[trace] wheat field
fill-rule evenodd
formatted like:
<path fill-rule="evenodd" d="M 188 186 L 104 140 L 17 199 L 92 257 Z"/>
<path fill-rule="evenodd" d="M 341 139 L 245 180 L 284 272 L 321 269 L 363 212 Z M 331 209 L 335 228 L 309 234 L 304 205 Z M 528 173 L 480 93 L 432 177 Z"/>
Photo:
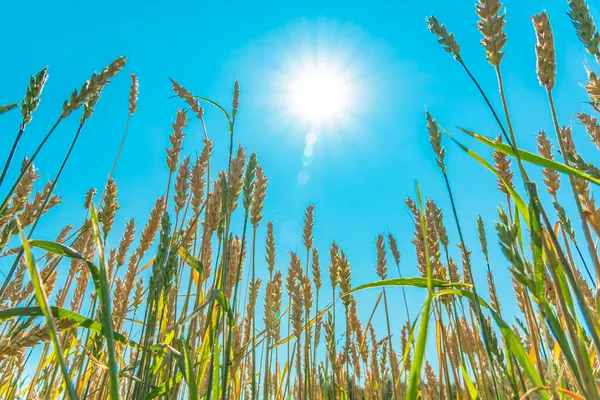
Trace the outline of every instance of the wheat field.
<path fill-rule="evenodd" d="M 22 112 L 15 139 L 5 135 L 7 153 L 0 179 L 0 269 L 4 277 L 0 289 L 0 399 L 187 399 L 600 399 L 600 301 L 597 284 L 600 280 L 600 210 L 593 195 L 599 193 L 600 105 L 600 36 L 585 0 L 567 0 L 565 9 L 574 27 L 572 41 L 584 46 L 590 58 L 582 94 L 587 95 L 585 111 L 574 116 L 577 126 L 561 125 L 553 98 L 557 59 L 550 16 L 542 10 L 531 18 L 536 40 L 537 77 L 555 130 L 537 134 L 537 150 L 519 148 L 519 133 L 512 127 L 501 67 L 506 42 L 504 6 L 497 0 L 479 0 L 475 5 L 482 45 L 498 82 L 497 91 L 485 93 L 461 52 L 457 38 L 434 16 L 427 17 L 427 28 L 464 74 L 464 85 L 474 85 L 497 125 L 488 129 L 502 133 L 494 138 L 461 127 L 447 129 L 427 111 L 420 131 L 429 138 L 451 207 L 444 211 L 416 185 L 404 203 L 414 222 L 412 237 L 419 276 L 408 276 L 394 234 L 378 234 L 372 257 L 379 280 L 361 283 L 352 278 L 352 263 L 338 242 L 318 250 L 313 235 L 319 206 L 307 205 L 299 250 L 276 249 L 276 222 L 262 218 L 269 181 L 258 156 L 236 145 L 236 118 L 243 101 L 238 81 L 234 83 L 231 105 L 222 105 L 194 93 L 172 78 L 172 94 L 181 106 L 174 114 L 165 161 L 169 176 L 145 223 L 130 219 L 120 228 L 119 184 L 113 178 L 130 126 L 135 124 L 139 87 L 137 75 L 131 73 L 126 125 L 104 187 L 82 194 L 81 224 L 55 227 L 60 233 L 52 240 L 44 240 L 36 230 L 62 201 L 56 186 L 69 160 L 80 135 L 111 80 L 125 79 L 126 57 L 116 59 L 72 93 L 36 148 L 27 149 L 28 157 L 20 161 L 14 156 L 42 98 L 49 71 L 45 68 L 31 77 L 22 101 L 0 107 L 0 114 Z M 479 217 L 476 222 L 462 220 L 456 205 L 466 193 L 454 192 L 452 181 L 458 177 L 444 163 L 447 150 L 487 170 L 505 199 L 494 215 Z M 45 184 L 35 164 L 47 141 L 65 120 L 80 119 L 58 172 Z M 518 317 L 509 318 L 503 308 L 491 268 L 509 264 Z M 204 113 L 218 113 L 228 125 L 229 153 L 214 155 L 211 134 L 204 122 Z M 183 149 L 188 122 L 195 119 L 203 126 L 203 148 Z M 410 313 L 405 288 L 418 288 L 426 297 L 417 314 Z M 476 223 L 479 242 L 466 244 L 462 227 Z M 378 294 L 375 304 L 359 304 L 356 293 L 369 290 Z M 399 332 L 391 329 L 399 314 L 391 311 L 399 308 L 407 318 Z M 477 154 L 462 141 L 465 136 L 488 150 Z M 487 247 L 498 247 L 506 259 L 491 259 Z M 386 329 L 375 331 L 373 318 L 383 318 Z M 480 252 L 485 265 L 472 262 L 471 252 Z M 590 148 L 593 159 L 584 159 L 577 148 Z M 391 304 L 388 293 L 400 293 L 401 304 Z M 214 168 L 215 159 L 227 160 L 223 171 Z M 530 179 L 531 171 L 541 171 L 541 183 Z M 487 288 L 474 284 L 485 273 Z M 571 132 L 576 129 L 588 134 L 575 137 Z M 360 320 L 359 308 L 371 318 Z"/>

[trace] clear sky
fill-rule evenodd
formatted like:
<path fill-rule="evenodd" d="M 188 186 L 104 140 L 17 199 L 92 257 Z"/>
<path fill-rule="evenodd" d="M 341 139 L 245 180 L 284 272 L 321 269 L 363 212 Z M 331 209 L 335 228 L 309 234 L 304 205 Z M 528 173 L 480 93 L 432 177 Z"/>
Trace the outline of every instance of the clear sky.
<path fill-rule="evenodd" d="M 29 76 L 48 64 L 50 77 L 40 105 L 18 151 L 19 160 L 36 145 L 59 114 L 62 102 L 93 73 L 121 54 L 129 58 L 127 69 L 103 92 L 96 113 L 86 127 L 57 189 L 65 202 L 51 213 L 47 222 L 79 224 L 83 218 L 83 200 L 86 189 L 102 187 L 110 169 L 127 119 L 128 73 L 137 73 L 140 84 L 139 110 L 135 114 L 115 178 L 119 188 L 118 228 L 111 240 L 116 245 L 126 218 L 134 217 L 143 225 L 154 200 L 163 193 L 167 177 L 165 154 L 172 119 L 181 102 L 170 97 L 170 76 L 199 96 L 209 97 L 229 107 L 233 82 L 238 77 L 242 92 L 236 138 L 249 152 L 256 152 L 270 180 L 264 218 L 275 222 L 279 254 L 278 268 L 288 268 L 287 250 L 302 250 L 301 229 L 304 207 L 316 202 L 316 242 L 325 263 L 329 242 L 338 240 L 351 261 L 354 285 L 375 280 L 375 235 L 389 230 L 400 238 L 403 275 L 417 276 L 412 244 L 413 226 L 404 203 L 418 179 L 424 196 L 432 197 L 442 206 L 453 245 L 458 241 L 441 175 L 431 152 L 424 120 L 425 107 L 459 138 L 489 156 L 489 152 L 456 131 L 457 124 L 494 137 L 499 132 L 478 94 L 456 62 L 442 50 L 426 27 L 425 17 L 434 14 L 455 33 L 464 58 L 498 107 L 495 76 L 480 46 L 473 1 L 290 1 L 286 2 L 112 1 L 99 2 L 58 0 L 54 1 L 13 1 L 3 5 L 0 27 L 4 55 L 0 63 L 0 104 L 21 100 Z M 558 72 L 555 94 L 561 124 L 574 124 L 576 141 L 583 143 L 587 138 L 572 116 L 585 108 L 585 56 L 566 14 L 566 1 L 533 1 L 507 0 L 507 53 L 502 64 L 510 108 L 520 145 L 534 151 L 536 132 L 542 127 L 554 138 L 547 102 L 535 74 L 534 33 L 530 17 L 545 8 L 549 13 L 556 37 Z M 342 122 L 317 128 L 289 114 L 280 83 L 309 58 L 335 63 L 357 85 L 351 95 L 354 106 Z M 484 285 L 485 271 L 477 240 L 475 220 L 479 213 L 484 217 L 490 242 L 494 242 L 493 224 L 497 206 L 504 201 L 492 176 L 446 140 L 448 168 L 467 242 L 472 251 L 478 280 Z M 36 163 L 45 179 L 52 178 L 73 135 L 78 117 L 62 124 Z M 228 139 L 225 122 L 215 109 L 206 108 L 206 120 L 219 165 L 226 163 Z M 492 265 L 507 314 L 514 308 L 507 263 L 491 243 Z M 7 153 L 20 119 L 17 111 L 0 118 L 0 155 Z M 200 151 L 199 126 L 195 121 L 188 126 L 184 153 Z M 376 293 L 359 294 L 360 314 L 367 319 Z M 391 295 L 396 328 L 405 318 L 399 295 Z M 38 233 L 39 238 L 51 239 L 60 227 L 47 224 Z M 422 292 L 408 291 L 413 311 L 422 304 Z M 316 138 L 311 157 L 303 156 L 308 132 Z M 390 263 L 390 276 L 396 276 Z"/>

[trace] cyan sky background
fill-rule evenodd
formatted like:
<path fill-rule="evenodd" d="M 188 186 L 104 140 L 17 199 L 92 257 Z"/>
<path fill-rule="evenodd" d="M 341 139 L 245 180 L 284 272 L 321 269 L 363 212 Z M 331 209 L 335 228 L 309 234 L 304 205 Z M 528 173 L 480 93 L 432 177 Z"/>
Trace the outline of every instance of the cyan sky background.
<path fill-rule="evenodd" d="M 85 214 L 82 207 L 85 192 L 91 187 L 102 188 L 110 169 L 127 119 L 128 73 L 137 73 L 140 84 L 139 110 L 134 116 L 116 174 L 121 207 L 110 243 L 116 246 L 126 218 L 135 217 L 141 230 L 155 199 L 164 192 L 168 174 L 164 161 L 171 121 L 182 102 L 170 97 L 170 76 L 198 95 L 208 97 L 230 107 L 233 80 L 239 78 L 242 92 L 235 139 L 250 152 L 256 152 L 270 180 L 262 228 L 269 219 L 275 222 L 278 247 L 278 268 L 288 268 L 287 250 L 302 251 L 301 228 L 304 209 L 311 202 L 316 203 L 315 239 L 325 268 L 330 240 L 338 240 L 351 261 L 354 285 L 375 280 L 375 241 L 377 233 L 390 231 L 399 238 L 404 276 L 417 276 L 412 244 L 413 226 L 404 203 L 405 196 L 413 196 L 415 180 L 419 181 L 423 195 L 434 198 L 443 210 L 457 259 L 457 236 L 443 182 L 428 141 L 424 113 L 425 107 L 456 136 L 489 157 L 489 152 L 453 129 L 457 124 L 494 137 L 499 133 L 486 107 L 459 65 L 441 49 L 426 27 L 425 17 L 434 14 L 455 33 L 465 60 L 500 111 L 495 75 L 480 45 L 472 0 L 415 2 L 395 1 L 201 2 L 116 1 L 94 2 L 66 1 L 15 1 L 4 4 L 0 27 L 4 57 L 0 63 L 0 104 L 21 100 L 29 76 L 48 64 L 50 77 L 39 108 L 19 147 L 17 162 L 32 151 L 60 113 L 61 103 L 93 73 L 121 54 L 129 59 L 128 67 L 105 90 L 96 111 L 86 127 L 57 189 L 65 202 L 54 210 L 34 238 L 52 239 L 64 223 L 80 224 Z M 533 1 L 507 0 L 507 53 L 502 64 L 509 103 L 520 146 L 534 151 L 536 132 L 543 127 L 554 138 L 547 102 L 535 74 L 534 33 L 530 16 L 545 9 L 549 12 L 556 38 L 558 73 L 555 95 L 561 124 L 574 124 L 574 139 L 582 146 L 588 139 L 572 116 L 587 107 L 584 89 L 586 56 L 565 13 L 566 1 Z M 310 166 L 301 163 L 306 134 L 312 129 L 295 119 L 286 119 L 278 83 L 290 67 L 307 57 L 324 57 L 339 61 L 359 85 L 356 110 L 345 125 L 313 131 L 318 136 Z M 510 316 L 515 308 L 507 265 L 494 242 L 493 220 L 504 196 L 497 191 L 494 177 L 445 139 L 447 164 L 468 246 L 472 249 L 477 280 L 485 285 L 485 269 L 479 249 L 475 221 L 478 213 L 485 218 L 492 256 L 492 264 L 506 313 Z M 75 131 L 78 117 L 72 117 L 59 128 L 36 162 L 43 179 L 52 179 Z M 215 109 L 205 108 L 209 134 L 215 144 L 215 161 L 222 167 L 226 161 L 228 140 L 225 122 Z M 0 117 L 0 153 L 4 158 L 18 128 L 18 111 Z M 200 127 L 191 114 L 183 154 L 200 152 Z M 405 317 L 398 290 L 391 290 L 394 329 L 399 329 Z M 377 292 L 358 294 L 361 316 L 367 320 Z M 408 290 L 413 316 L 424 300 L 421 290 Z M 263 235 L 260 231 L 258 260 L 262 276 Z M 297 182 L 301 170 L 310 175 L 306 185 Z M 384 328 L 383 314 L 377 314 L 375 324 Z M 599 154 L 588 151 L 583 154 L 596 161 Z M 390 261 L 389 276 L 397 276 Z"/>

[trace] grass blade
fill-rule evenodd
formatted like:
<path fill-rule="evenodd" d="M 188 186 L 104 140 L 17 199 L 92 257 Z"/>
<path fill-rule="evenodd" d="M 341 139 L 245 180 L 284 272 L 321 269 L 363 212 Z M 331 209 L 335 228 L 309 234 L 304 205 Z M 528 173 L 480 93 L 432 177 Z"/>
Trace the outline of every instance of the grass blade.
<path fill-rule="evenodd" d="M 461 362 L 460 365 L 463 378 L 467 387 L 469 394 L 472 400 L 478 400 L 479 398 L 477 391 L 464 366 Z"/>
<path fill-rule="evenodd" d="M 427 288 L 429 283 L 432 288 L 467 288 L 471 285 L 464 283 L 456 283 L 433 279 L 428 280 L 427 278 L 413 277 L 415 278 L 394 278 L 385 280 L 381 280 L 358 286 L 350 290 L 348 294 L 371 288 L 375 288 L 399 286 L 409 286 L 423 288 Z"/>
<path fill-rule="evenodd" d="M 519 155 L 522 160 L 545 168 L 549 168 L 572 176 L 584 179 L 597 185 L 600 185 L 600 179 L 595 178 L 575 168 L 566 165 L 526 151 L 518 148 Z M 499 143 L 484 136 L 463 128 L 457 128 L 466 133 L 484 144 L 509 156 L 515 156 L 514 152 L 511 147 L 503 143 Z"/>
<path fill-rule="evenodd" d="M 175 355 L 176 360 L 178 367 L 179 367 L 188 386 L 189 392 L 189 400 L 197 400 L 200 398 L 199 395 L 192 363 L 186 343 L 183 340 L 177 339 L 175 341 L 177 347 L 180 351 L 180 354 Z"/>
<path fill-rule="evenodd" d="M 529 226 L 529 215 L 527 207 L 524 201 L 514 189 L 514 188 L 505 181 L 495 168 L 484 159 L 475 152 L 464 145 L 457 140 L 449 134 L 446 130 L 442 128 L 442 129 L 450 138 L 453 142 L 457 144 L 460 148 L 477 161 L 477 162 L 490 171 L 500 180 L 503 182 L 504 186 L 508 191 L 516 206 L 525 220 Z"/>
<path fill-rule="evenodd" d="M 427 240 L 427 234 L 425 222 L 425 216 L 418 184 L 417 183 L 416 188 L 420 219 L 421 232 L 423 241 L 424 257 L 426 263 L 428 296 L 425 303 L 420 323 L 419 331 L 413 358 L 413 363 L 411 367 L 409 381 L 407 391 L 407 399 L 417 399 L 420 385 L 421 372 L 425 356 L 425 352 L 428 333 L 432 297 L 433 293 L 432 270 L 429 255 L 429 248 Z"/>
<path fill-rule="evenodd" d="M 49 306 L 45 289 L 34 259 L 28 242 L 23 233 L 22 227 L 17 219 L 17 225 L 24 253 L 26 258 L 27 268 L 36 298 L 39 304 L 40 309 L 46 320 L 51 341 L 54 348 L 54 352 L 64 379 L 68 395 L 71 400 L 77 399 L 77 396 L 73 388 L 63 355 L 63 351 L 55 325 L 51 310 Z"/>
<path fill-rule="evenodd" d="M 180 247 L 178 252 L 181 257 L 186 264 L 191 267 L 193 271 L 197 273 L 192 275 L 197 283 L 198 280 L 202 281 L 206 279 L 206 275 L 204 267 L 201 261 L 188 252 L 184 247 Z"/>

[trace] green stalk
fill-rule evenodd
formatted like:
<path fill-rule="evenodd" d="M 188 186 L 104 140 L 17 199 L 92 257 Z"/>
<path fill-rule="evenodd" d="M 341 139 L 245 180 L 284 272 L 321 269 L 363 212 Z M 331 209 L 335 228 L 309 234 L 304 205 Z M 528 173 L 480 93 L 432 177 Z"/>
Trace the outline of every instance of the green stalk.
<path fill-rule="evenodd" d="M 308 400 L 308 393 L 310 393 L 311 384 L 310 361 L 311 360 L 310 356 L 309 347 L 311 336 L 310 336 L 312 328 L 309 326 L 310 316 L 310 310 L 305 308 L 305 322 L 306 326 L 305 331 L 304 361 L 305 366 L 304 371 L 305 375 L 304 392 L 304 397 Z M 305 273 L 308 280 L 309 274 L 309 266 L 310 250 L 308 247 L 306 250 L 306 260 Z M 308 281 L 310 286 L 312 284 Z"/>
<path fill-rule="evenodd" d="M 402 291 L 404 304 L 407 315 L 407 318 L 409 323 L 409 325 L 411 320 L 410 315 L 408 304 L 406 296 L 405 288 L 403 287 L 402 286 Z M 395 263 L 397 268 L 399 278 L 402 278 L 402 276 L 399 263 Z"/>
<path fill-rule="evenodd" d="M 113 175 L 115 170 L 121 153 L 124 146 L 125 141 L 128 131 L 131 119 L 132 114 L 130 113 L 128 116 L 125 127 L 119 147 L 109 175 L 109 180 Z"/>
<path fill-rule="evenodd" d="M 500 119 L 490 101 L 485 93 L 483 89 L 480 85 L 477 80 L 468 68 L 462 59 L 461 57 L 457 60 L 472 81 L 475 85 L 485 102 L 492 114 L 503 135 L 504 138 L 509 146 L 513 147 L 513 144 Z"/>
<path fill-rule="evenodd" d="M 351 334 L 349 316 L 348 309 L 348 305 L 344 302 L 345 318 L 345 346 L 344 350 L 347 352 L 348 356 L 346 358 L 346 362 L 345 364 L 346 374 L 345 376 L 346 382 L 345 381 L 347 393 L 349 395 L 352 389 L 350 376 L 349 371 L 349 364 L 350 334 Z"/>
<path fill-rule="evenodd" d="M 504 88 L 503 81 L 501 73 L 500 67 L 499 65 L 495 67 L 498 83 L 502 105 L 505 115 L 513 147 L 518 149 L 518 147 L 511 120 L 510 115 L 507 104 Z"/>
<path fill-rule="evenodd" d="M 317 319 L 319 312 L 319 289 L 315 287 L 316 291 L 316 299 L 315 304 L 316 302 L 315 311 L 315 329 L 314 342 L 312 360 L 312 364 L 314 369 L 314 373 L 316 377 L 317 369 L 317 355 L 316 357 L 318 344 L 317 339 L 317 332 L 319 328 L 319 323 L 321 322 Z M 314 387 L 312 392 L 311 390 L 311 395 L 314 391 Z M 315 383 L 314 381 L 313 384 Z"/>
<path fill-rule="evenodd" d="M 12 146 L 4 166 L 1 174 L 0 175 L 0 187 L 1 187 L 9 167 L 19 142 L 23 134 L 24 130 L 24 124 L 21 124 L 18 132 Z"/>
<path fill-rule="evenodd" d="M 270 332 L 270 327 L 265 327 L 267 330 L 266 334 L 265 355 L 264 383 L 263 396 L 264 400 L 269 400 L 269 383 L 270 377 L 269 364 L 270 348 L 269 350 L 270 335 L 269 330 Z"/>
<path fill-rule="evenodd" d="M 334 348 L 334 352 L 333 357 L 336 357 L 335 344 L 335 337 L 336 315 L 336 311 L 335 306 L 336 302 L 335 291 L 335 285 L 332 288 L 332 306 L 333 310 L 332 315 L 333 313 L 332 335 L 332 339 Z M 333 368 L 333 364 L 336 362 L 335 358 L 332 362 L 332 374 L 333 394 L 334 400 L 337 400 L 337 393 L 336 374 Z"/>

